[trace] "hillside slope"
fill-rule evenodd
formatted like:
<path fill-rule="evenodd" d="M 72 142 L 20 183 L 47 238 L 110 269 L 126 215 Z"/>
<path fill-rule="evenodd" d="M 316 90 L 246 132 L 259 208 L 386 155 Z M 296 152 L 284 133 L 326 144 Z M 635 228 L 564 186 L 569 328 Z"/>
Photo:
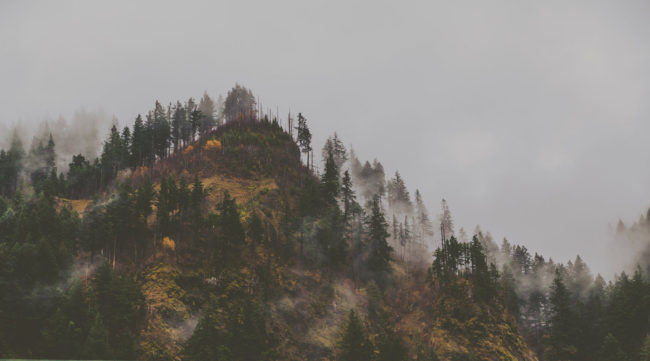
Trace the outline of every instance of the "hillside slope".
<path fill-rule="evenodd" d="M 171 159 L 161 166 L 160 174 L 174 174 L 189 177 L 198 174 L 203 184 L 211 190 L 207 201 L 209 209 L 217 206 L 225 190 L 237 200 L 242 224 L 248 224 L 253 213 L 264 215 L 264 221 L 278 239 L 274 242 L 259 244 L 243 255 L 244 261 L 237 272 L 245 278 L 251 276 L 257 284 L 263 272 L 265 321 L 273 340 L 272 359 L 333 359 L 348 312 L 354 308 L 366 322 L 370 339 L 375 342 L 380 330 L 367 312 L 381 304 L 381 310 L 405 347 L 410 358 L 424 359 L 425 349 L 433 350 L 441 360 L 459 360 L 466 356 L 481 360 L 532 360 L 536 359 L 518 334 L 515 321 L 501 306 L 478 303 L 467 297 L 453 297 L 435 291 L 427 279 L 425 268 L 407 275 L 401 262 L 394 260 L 392 277 L 384 291 L 378 291 L 375 282 L 358 282 L 344 270 L 332 270 L 302 258 L 295 238 L 300 238 L 299 232 L 281 232 L 287 205 L 299 223 L 316 225 L 320 222 L 318 213 L 304 217 L 300 214 L 305 203 L 302 185 L 316 182 L 299 161 L 298 147 L 283 133 L 278 135 L 271 130 L 253 126 L 234 126 L 223 128 L 178 157 Z M 204 305 L 188 307 L 183 297 L 163 303 L 150 294 L 149 284 L 145 283 L 144 292 L 151 308 L 177 304 L 180 309 L 174 317 L 187 320 L 175 326 L 159 316 L 164 311 L 152 312 L 149 316 L 159 327 L 158 332 L 144 332 L 143 349 L 148 347 L 163 348 L 173 339 L 175 345 L 169 352 L 170 357 L 180 350 L 187 334 L 186 324 L 194 324 Z M 142 273 L 144 279 L 159 277 L 183 293 L 195 292 L 209 298 L 219 293 L 218 287 L 210 291 L 188 288 L 183 280 L 194 277 L 198 285 L 204 271 L 192 261 L 171 261 L 167 259 L 148 266 Z M 205 148 L 210 139 L 218 140 L 222 145 L 213 149 Z M 275 244 L 289 245 L 281 252 Z M 212 286 L 203 278 L 203 286 Z M 265 267 L 262 273 L 257 273 L 259 267 Z M 312 192 L 320 192 L 319 188 L 313 187 Z"/>
<path fill-rule="evenodd" d="M 519 335 L 514 319 L 506 312 L 497 293 L 487 301 L 473 296 L 473 286 L 465 275 L 456 279 L 462 292 L 450 292 L 438 287 L 427 270 L 431 264 L 412 262 L 387 249 L 390 260 L 382 270 L 371 262 L 378 241 L 385 242 L 389 234 L 372 228 L 385 222 L 381 204 L 366 205 L 350 212 L 340 196 L 331 196 L 329 186 L 344 175 L 330 163 L 320 180 L 301 162 L 299 146 L 275 122 L 251 120 L 227 123 L 152 166 L 121 171 L 113 189 L 95 195 L 93 199 L 70 200 L 58 199 L 57 212 L 80 213 L 78 272 L 59 289 L 51 308 L 52 316 L 47 316 L 30 330 L 39 329 L 39 340 L 19 347 L 7 342 L 1 356 L 81 358 L 135 358 L 147 360 L 345 360 L 350 352 L 360 351 L 369 360 L 536 360 Z M 328 178 L 328 170 L 336 169 L 338 177 Z M 362 325 L 351 332 L 356 316 Z M 348 342 L 350 337 L 359 337 L 360 344 Z"/>

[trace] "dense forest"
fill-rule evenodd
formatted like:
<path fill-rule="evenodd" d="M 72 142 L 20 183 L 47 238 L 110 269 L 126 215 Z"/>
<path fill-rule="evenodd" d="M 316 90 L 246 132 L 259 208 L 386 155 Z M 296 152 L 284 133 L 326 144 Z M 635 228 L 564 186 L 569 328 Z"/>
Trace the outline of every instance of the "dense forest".
<path fill-rule="evenodd" d="M 580 257 L 563 265 L 505 239 L 498 243 L 478 226 L 471 235 L 455 227 L 449 204 L 443 199 L 438 217 L 429 214 L 420 191 L 410 192 L 402 174 L 387 175 L 380 161 L 362 161 L 335 133 L 322 145 L 321 164 L 316 165 L 308 118 L 301 113 L 284 119 L 259 107 L 250 89 L 237 85 L 216 102 L 206 94 L 198 102 L 191 98 L 165 106 L 156 101 L 153 109 L 122 129 L 112 126 L 95 159 L 77 153 L 63 170 L 53 135 L 34 137 L 28 149 L 19 131 L 9 135 L 10 147 L 0 151 L 0 358 L 191 360 L 449 360 L 650 361 L 650 264 L 643 261 L 650 248 L 650 213 L 629 227 L 619 223 L 617 236 L 645 246 L 633 274 L 621 273 L 610 281 L 592 273 Z"/>

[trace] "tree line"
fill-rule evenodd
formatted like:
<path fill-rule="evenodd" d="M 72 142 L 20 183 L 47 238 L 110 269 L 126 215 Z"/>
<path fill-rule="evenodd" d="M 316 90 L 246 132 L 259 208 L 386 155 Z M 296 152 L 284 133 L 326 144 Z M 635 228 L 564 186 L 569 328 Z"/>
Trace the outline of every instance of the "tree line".
<path fill-rule="evenodd" d="M 34 139 L 28 153 L 24 152 L 23 144 L 17 132 L 13 134 L 10 149 L 0 151 L 0 194 L 8 196 L 16 191 L 23 172 L 36 192 L 43 191 L 53 196 L 60 196 L 75 199 L 88 197 L 111 184 L 121 170 L 139 167 L 151 167 L 156 162 L 164 159 L 186 147 L 198 139 L 202 139 L 211 131 L 225 122 L 257 116 L 256 101 L 251 91 L 237 84 L 234 88 L 229 91 L 226 100 L 220 97 L 216 102 L 205 93 L 198 102 L 192 98 L 184 102 L 169 103 L 166 107 L 156 101 L 153 109 L 144 115 L 137 116 L 132 127 L 126 126 L 120 130 L 117 125 L 113 125 L 102 147 L 100 156 L 94 159 L 87 159 L 81 154 L 73 156 L 66 174 L 56 169 L 56 146 L 51 134 L 48 139 Z"/>

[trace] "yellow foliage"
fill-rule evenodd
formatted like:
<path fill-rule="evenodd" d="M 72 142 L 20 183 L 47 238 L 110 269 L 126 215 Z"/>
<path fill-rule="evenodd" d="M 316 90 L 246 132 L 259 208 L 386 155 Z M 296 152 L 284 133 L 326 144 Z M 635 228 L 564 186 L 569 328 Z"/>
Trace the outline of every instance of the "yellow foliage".
<path fill-rule="evenodd" d="M 143 360 L 180 360 L 182 345 L 188 335 L 183 335 L 183 327 L 178 325 L 178 319 L 183 320 L 189 324 L 190 320 L 190 312 L 182 300 L 186 292 L 175 282 L 180 274 L 177 268 L 164 264 L 156 264 L 147 268 L 143 274 L 142 290 L 147 306 L 147 319 L 146 326 L 141 335 L 140 346 Z"/>
<path fill-rule="evenodd" d="M 187 155 L 193 152 L 194 151 L 194 147 L 191 145 L 188 146 L 184 149 L 182 153 L 184 154 L 182 155 Z"/>
<path fill-rule="evenodd" d="M 222 148 L 222 144 L 219 140 L 209 139 L 204 146 L 204 150 L 221 150 Z"/>
<path fill-rule="evenodd" d="M 172 252 L 175 251 L 175 244 L 174 240 L 168 237 L 164 237 L 163 240 L 162 244 L 164 249 Z"/>

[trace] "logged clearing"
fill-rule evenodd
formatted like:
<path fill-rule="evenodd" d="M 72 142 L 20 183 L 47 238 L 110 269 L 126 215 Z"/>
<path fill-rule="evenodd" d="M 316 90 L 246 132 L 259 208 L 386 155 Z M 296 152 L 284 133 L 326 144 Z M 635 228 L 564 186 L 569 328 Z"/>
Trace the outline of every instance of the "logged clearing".
<path fill-rule="evenodd" d="M 265 193 L 279 188 L 274 179 L 268 178 L 257 180 L 238 178 L 232 178 L 221 175 L 215 175 L 201 180 L 205 188 L 209 190 L 208 200 L 210 204 L 215 204 L 219 202 L 223 196 L 223 192 L 227 191 L 238 203 L 243 204 L 247 203 L 260 193 Z"/>
<path fill-rule="evenodd" d="M 90 204 L 92 200 L 88 199 L 77 199 L 73 200 L 69 199 L 61 198 L 59 199 L 60 203 L 59 206 L 61 207 L 65 205 L 67 205 L 71 207 L 74 211 L 78 213 L 80 217 L 83 217 L 84 212 L 88 205 L 89 204 Z"/>

